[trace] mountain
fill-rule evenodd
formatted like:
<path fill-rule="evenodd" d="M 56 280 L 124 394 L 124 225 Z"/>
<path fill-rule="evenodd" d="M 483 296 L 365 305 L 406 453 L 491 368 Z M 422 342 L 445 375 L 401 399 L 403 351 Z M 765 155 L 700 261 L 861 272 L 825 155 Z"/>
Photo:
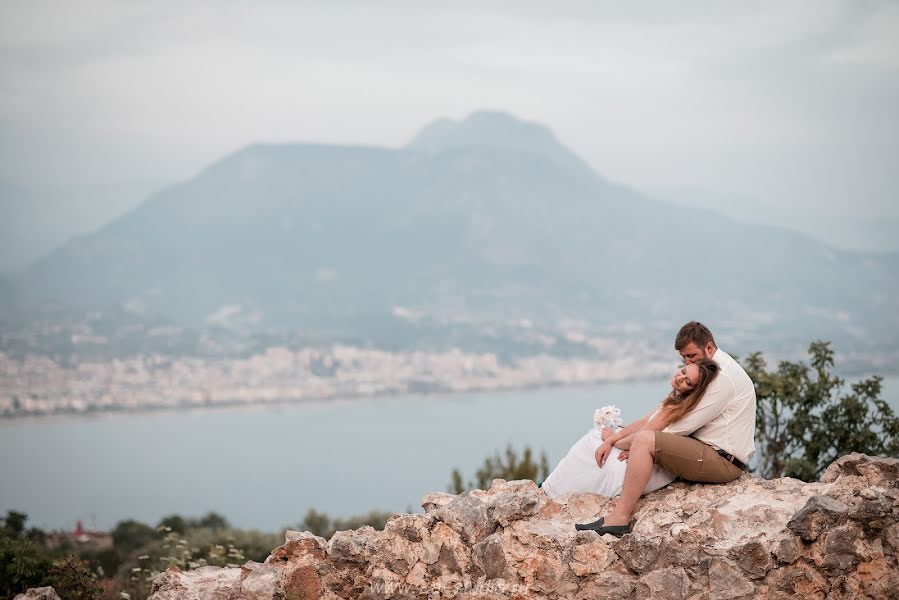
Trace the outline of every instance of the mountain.
<path fill-rule="evenodd" d="M 0 182 L 0 237 L 0 274 L 26 268 L 31 262 L 72 238 L 95 230 L 140 204 L 150 192 L 161 187 L 160 182 L 136 180 L 100 185 L 44 184 L 40 185 Z"/>
<path fill-rule="evenodd" d="M 9 304 L 18 299 L 18 295 L 16 289 L 9 281 L 2 277 L 0 277 L 0 305 Z"/>
<path fill-rule="evenodd" d="M 893 343 L 899 330 L 899 256 L 842 252 L 788 230 L 736 223 L 711 212 L 663 204 L 605 180 L 557 140 L 547 128 L 498 112 L 477 112 L 461 121 L 440 120 L 426 127 L 409 145 L 397 149 L 309 144 L 252 145 L 222 159 L 188 181 L 164 189 L 118 219 L 49 253 L 13 281 L 31 297 L 56 298 L 81 309 L 100 310 L 116 307 L 169 318 L 189 327 L 235 319 L 252 328 L 293 328 L 352 331 L 366 320 L 388 318 L 397 306 L 422 313 L 494 321 L 524 318 L 549 322 L 574 319 L 610 325 L 634 323 L 671 328 L 690 318 L 808 341 L 809 331 L 816 337 L 843 337 L 872 344 Z"/>

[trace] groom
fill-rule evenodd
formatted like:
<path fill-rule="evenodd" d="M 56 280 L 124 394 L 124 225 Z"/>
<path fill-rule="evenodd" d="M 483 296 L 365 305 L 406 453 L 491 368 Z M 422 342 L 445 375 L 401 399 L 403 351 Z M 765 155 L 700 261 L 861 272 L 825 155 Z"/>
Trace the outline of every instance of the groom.
<path fill-rule="evenodd" d="M 651 475 L 654 463 L 687 481 L 723 483 L 737 479 L 746 469 L 746 463 L 755 451 L 754 440 L 756 408 L 756 397 L 753 383 L 740 365 L 731 357 L 718 348 L 709 329 L 699 322 L 691 321 L 682 327 L 676 337 L 675 346 L 686 364 L 709 357 L 720 365 L 720 371 L 694 409 L 683 418 L 660 431 L 653 428 L 653 423 L 642 419 L 606 438 L 596 452 L 597 464 L 602 468 L 614 444 L 625 449 L 630 445 L 627 468 L 621 493 L 611 512 L 592 524 L 576 525 L 577 529 L 593 530 L 600 534 L 610 533 L 619 537 L 631 531 L 630 517 Z"/>

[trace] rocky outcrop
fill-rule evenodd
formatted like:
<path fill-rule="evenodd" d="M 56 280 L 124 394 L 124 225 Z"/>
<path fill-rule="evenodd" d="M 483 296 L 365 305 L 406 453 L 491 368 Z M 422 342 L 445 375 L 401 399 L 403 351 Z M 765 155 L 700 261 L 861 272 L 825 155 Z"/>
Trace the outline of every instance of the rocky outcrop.
<path fill-rule="evenodd" d="M 288 532 L 285 542 L 262 563 L 249 562 L 240 568 L 203 568 L 185 572 L 170 570 L 155 579 L 151 600 L 218 598 L 237 600 L 439 598 L 482 600 L 505 598 L 645 598 L 683 600 L 734 600 L 744 598 L 899 598 L 899 460 L 852 454 L 835 461 L 818 482 L 808 483 L 792 479 L 764 480 L 748 475 L 725 485 L 690 485 L 680 482 L 645 497 L 637 506 L 635 532 L 620 538 L 575 531 L 573 523 L 591 521 L 605 513 L 611 499 L 586 493 L 550 501 L 532 481 L 494 481 L 491 488 L 458 495 L 434 493 L 423 498 L 424 514 L 395 515 L 381 532 L 368 527 L 335 533 L 329 541 L 305 532 Z"/>
<path fill-rule="evenodd" d="M 44 587 L 30 588 L 24 593 L 18 594 L 13 600 L 60 600 L 60 598 L 52 586 L 46 586 Z"/>

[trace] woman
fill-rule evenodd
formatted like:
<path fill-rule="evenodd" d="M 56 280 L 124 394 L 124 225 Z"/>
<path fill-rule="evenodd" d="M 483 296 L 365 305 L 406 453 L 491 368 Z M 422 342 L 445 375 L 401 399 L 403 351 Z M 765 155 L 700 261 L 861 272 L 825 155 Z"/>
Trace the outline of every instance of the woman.
<path fill-rule="evenodd" d="M 652 414 L 643 417 L 626 429 L 634 432 L 624 437 L 606 428 L 601 435 L 593 428 L 574 445 L 543 483 L 541 487 L 549 497 L 554 498 L 565 494 L 590 492 L 611 497 L 620 495 L 626 469 L 626 459 L 631 442 L 638 431 L 645 429 L 660 431 L 669 425 L 681 419 L 693 409 L 702 397 L 711 381 L 717 376 L 720 367 L 712 359 L 700 359 L 695 362 L 680 368 L 671 379 L 672 391 Z M 676 476 L 656 465 L 642 494 L 660 489 L 673 481 Z M 604 465 L 599 467 L 596 456 L 597 451 L 606 439 L 614 445 Z"/>

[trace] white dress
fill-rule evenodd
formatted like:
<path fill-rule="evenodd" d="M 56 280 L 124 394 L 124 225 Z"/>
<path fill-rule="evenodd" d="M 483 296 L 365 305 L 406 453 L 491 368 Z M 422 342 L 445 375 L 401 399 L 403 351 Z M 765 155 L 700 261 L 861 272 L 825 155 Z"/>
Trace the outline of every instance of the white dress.
<path fill-rule="evenodd" d="M 613 447 L 603 467 L 599 467 L 595 458 L 595 452 L 602 443 L 601 434 L 592 427 L 569 451 L 543 483 L 541 487 L 551 499 L 570 493 L 582 493 L 589 492 L 610 497 L 620 495 L 628 462 L 617 459 L 621 451 Z M 677 476 L 654 464 L 652 474 L 642 494 L 657 490 L 670 484 Z"/>

